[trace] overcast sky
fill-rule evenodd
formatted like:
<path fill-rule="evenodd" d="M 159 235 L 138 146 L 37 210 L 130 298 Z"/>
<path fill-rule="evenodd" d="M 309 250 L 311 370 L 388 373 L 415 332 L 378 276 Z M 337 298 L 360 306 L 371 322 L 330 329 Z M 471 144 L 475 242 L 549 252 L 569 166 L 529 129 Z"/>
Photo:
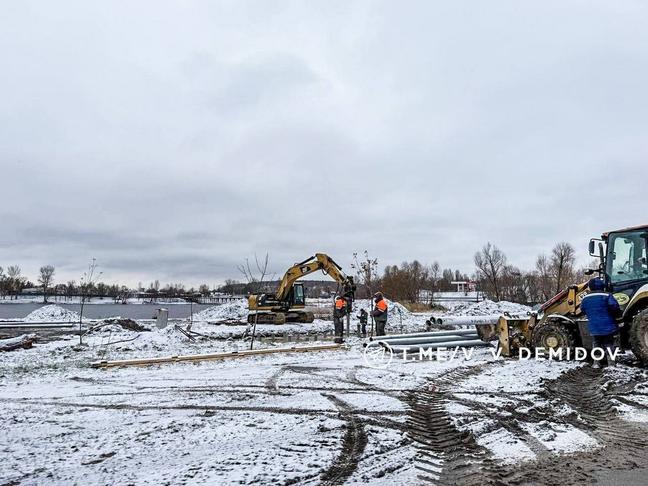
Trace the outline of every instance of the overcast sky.
<path fill-rule="evenodd" d="M 317 251 L 327 252 L 346 267 L 353 252 L 368 249 L 383 265 L 414 259 L 473 272 L 472 255 L 488 240 L 500 247 L 517 267 L 532 267 L 536 255 L 561 240 L 572 242 L 584 263 L 588 239 L 606 230 L 648 222 L 645 191 L 648 176 L 648 9 L 642 1 L 422 1 L 110 2 L 22 1 L 4 2 L 0 8 L 0 267 L 18 263 L 33 280 L 40 265 L 55 264 L 58 281 L 78 279 L 91 257 L 96 257 L 107 281 L 213 283 L 237 277 L 236 264 L 255 253 L 270 252 L 272 269 L 277 272 Z"/>

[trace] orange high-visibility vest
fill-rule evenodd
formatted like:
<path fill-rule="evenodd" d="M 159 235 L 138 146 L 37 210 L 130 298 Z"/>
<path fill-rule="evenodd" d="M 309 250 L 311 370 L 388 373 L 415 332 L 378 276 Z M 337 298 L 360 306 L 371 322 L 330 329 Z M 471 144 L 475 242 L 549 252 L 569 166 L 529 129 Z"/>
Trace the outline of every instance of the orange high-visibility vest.
<path fill-rule="evenodd" d="M 346 302 L 344 299 L 340 298 L 338 298 L 337 300 L 336 298 L 335 305 L 336 309 L 343 309 L 345 306 L 346 308 Z"/>
<path fill-rule="evenodd" d="M 383 298 L 382 300 L 378 301 L 375 306 L 379 311 L 383 312 L 387 311 L 388 307 L 387 304 Z"/>

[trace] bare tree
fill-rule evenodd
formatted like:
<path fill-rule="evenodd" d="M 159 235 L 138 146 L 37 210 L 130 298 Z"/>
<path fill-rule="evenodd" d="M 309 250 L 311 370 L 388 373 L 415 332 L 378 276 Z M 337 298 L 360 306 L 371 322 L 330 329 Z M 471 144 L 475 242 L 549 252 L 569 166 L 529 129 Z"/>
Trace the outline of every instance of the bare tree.
<path fill-rule="evenodd" d="M 246 258 L 244 264 L 237 265 L 237 269 L 243 274 L 249 285 L 253 290 L 253 292 L 262 289 L 264 282 L 269 273 L 269 254 L 266 252 L 265 256 L 261 261 L 255 253 L 254 258 L 256 270 L 253 269 L 248 258 Z M 251 351 L 254 344 L 258 319 L 258 312 L 255 312 L 250 347 Z"/>
<path fill-rule="evenodd" d="M 201 284 L 199 287 L 199 293 L 204 297 L 208 297 L 210 292 L 209 286 L 206 284 Z"/>
<path fill-rule="evenodd" d="M 551 261 L 543 254 L 537 257 L 535 267 L 537 278 L 537 286 L 543 300 L 548 301 L 554 294 L 554 288 L 555 286 Z"/>
<path fill-rule="evenodd" d="M 82 329 L 82 323 L 84 307 L 86 300 L 89 300 L 91 296 L 91 292 L 95 287 L 96 279 L 101 276 L 102 272 L 97 272 L 97 266 L 96 258 L 92 258 L 88 266 L 87 270 L 80 279 L 81 301 L 79 317 L 79 345 L 83 345 L 82 336 L 83 338 Z"/>
<path fill-rule="evenodd" d="M 351 268 L 356 272 L 356 282 L 358 286 L 364 289 L 367 298 L 371 298 L 379 283 L 378 274 L 378 259 L 371 257 L 366 249 L 361 260 L 358 257 L 358 253 L 353 253 L 353 261 L 351 264 Z"/>
<path fill-rule="evenodd" d="M 17 265 L 12 265 L 7 268 L 7 272 L 9 292 L 13 295 L 15 299 L 18 299 L 18 295 L 22 290 L 26 281 L 26 278 L 21 276 L 21 268 Z"/>
<path fill-rule="evenodd" d="M 65 290 L 66 295 L 66 299 L 71 299 L 74 295 L 77 289 L 76 288 L 76 282 L 73 280 L 71 280 L 67 282 Z"/>
<path fill-rule="evenodd" d="M 238 271 L 243 275 L 248 284 L 248 288 L 253 292 L 257 292 L 262 290 L 264 281 L 265 282 L 269 274 L 269 255 L 267 252 L 264 257 L 260 260 L 256 253 L 254 256 L 254 267 L 248 258 L 246 258 L 244 263 L 237 266 Z M 274 273 L 271 279 L 269 280 L 274 280 Z"/>
<path fill-rule="evenodd" d="M 474 255 L 474 261 L 477 268 L 477 277 L 485 282 L 498 302 L 501 297 L 501 281 L 507 265 L 507 259 L 504 253 L 495 246 L 488 242 L 481 250 Z"/>
<path fill-rule="evenodd" d="M 386 267 L 382 280 L 382 289 L 391 299 L 398 300 L 403 300 L 412 303 L 417 303 L 420 299 L 421 292 L 429 282 L 429 269 L 416 260 L 412 262 L 403 262 L 400 267 L 395 265 Z"/>
<path fill-rule="evenodd" d="M 555 293 L 557 294 L 573 280 L 574 276 L 575 251 L 572 245 L 566 242 L 559 242 L 552 250 L 550 259 L 555 281 Z"/>
<path fill-rule="evenodd" d="M 432 291 L 437 291 L 438 282 L 440 278 L 441 272 L 440 264 L 436 261 L 430 265 L 429 270 L 429 279 Z"/>
<path fill-rule="evenodd" d="M 50 265 L 46 265 L 41 267 L 40 268 L 40 273 L 39 282 L 43 288 L 43 303 L 47 303 L 47 291 L 53 282 L 54 278 L 55 270 L 54 266 Z"/>

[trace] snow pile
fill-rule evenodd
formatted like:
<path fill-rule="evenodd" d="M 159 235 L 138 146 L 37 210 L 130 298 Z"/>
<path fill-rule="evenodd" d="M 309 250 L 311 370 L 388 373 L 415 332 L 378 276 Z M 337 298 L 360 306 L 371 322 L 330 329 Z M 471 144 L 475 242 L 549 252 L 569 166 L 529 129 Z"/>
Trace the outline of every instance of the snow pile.
<path fill-rule="evenodd" d="M 392 301 L 385 299 L 388 305 L 388 309 L 389 315 L 400 315 L 409 317 L 413 314 L 404 306 L 398 302 Z M 360 309 L 364 309 L 368 312 L 371 312 L 375 308 L 375 303 L 370 299 L 359 299 L 354 302 L 353 308 L 355 313 L 359 313 Z"/>
<path fill-rule="evenodd" d="M 520 304 L 504 301 L 495 302 L 490 300 L 485 300 L 477 303 L 463 303 L 453 308 L 449 314 L 453 316 L 475 316 L 498 315 L 505 313 L 520 315 L 520 314 L 525 315 L 532 309 Z"/>
<path fill-rule="evenodd" d="M 71 311 L 57 305 L 52 304 L 50 305 L 46 305 L 32 312 L 24 318 L 24 322 L 77 322 L 79 318 L 79 314 L 73 311 Z"/>
<path fill-rule="evenodd" d="M 406 307 L 399 303 L 385 299 L 386 300 L 387 300 L 389 311 L 396 314 L 400 314 L 403 316 L 408 316 L 408 318 L 411 314 L 411 313 Z"/>
<path fill-rule="evenodd" d="M 213 321 L 229 319 L 242 319 L 246 317 L 248 313 L 248 306 L 246 300 L 240 300 L 210 307 L 194 315 L 194 321 Z"/>

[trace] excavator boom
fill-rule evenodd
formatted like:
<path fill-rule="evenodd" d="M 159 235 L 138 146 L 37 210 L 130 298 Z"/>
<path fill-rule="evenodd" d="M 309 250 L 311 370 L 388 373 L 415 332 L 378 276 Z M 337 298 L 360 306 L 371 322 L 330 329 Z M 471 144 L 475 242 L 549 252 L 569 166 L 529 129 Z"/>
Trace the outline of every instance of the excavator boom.
<path fill-rule="evenodd" d="M 312 322 L 314 318 L 312 313 L 304 311 L 304 299 L 303 286 L 295 282 L 301 278 L 317 271 L 321 271 L 335 280 L 341 287 L 340 293 L 351 303 L 354 299 L 356 287 L 352 277 L 346 275 L 338 264 L 328 255 L 321 253 L 316 253 L 315 255 L 289 268 L 284 275 L 275 294 L 250 295 L 248 298 L 249 306 L 248 322 L 255 322 L 281 324 L 285 322 Z"/>
<path fill-rule="evenodd" d="M 339 265 L 333 259 L 327 255 L 322 253 L 316 253 L 315 255 L 301 262 L 294 265 L 286 271 L 281 281 L 278 289 L 276 293 L 277 300 L 282 301 L 287 298 L 293 285 L 296 280 L 319 270 L 328 275 L 344 287 L 343 293 L 353 292 L 355 288 L 352 277 L 346 276 Z"/>

